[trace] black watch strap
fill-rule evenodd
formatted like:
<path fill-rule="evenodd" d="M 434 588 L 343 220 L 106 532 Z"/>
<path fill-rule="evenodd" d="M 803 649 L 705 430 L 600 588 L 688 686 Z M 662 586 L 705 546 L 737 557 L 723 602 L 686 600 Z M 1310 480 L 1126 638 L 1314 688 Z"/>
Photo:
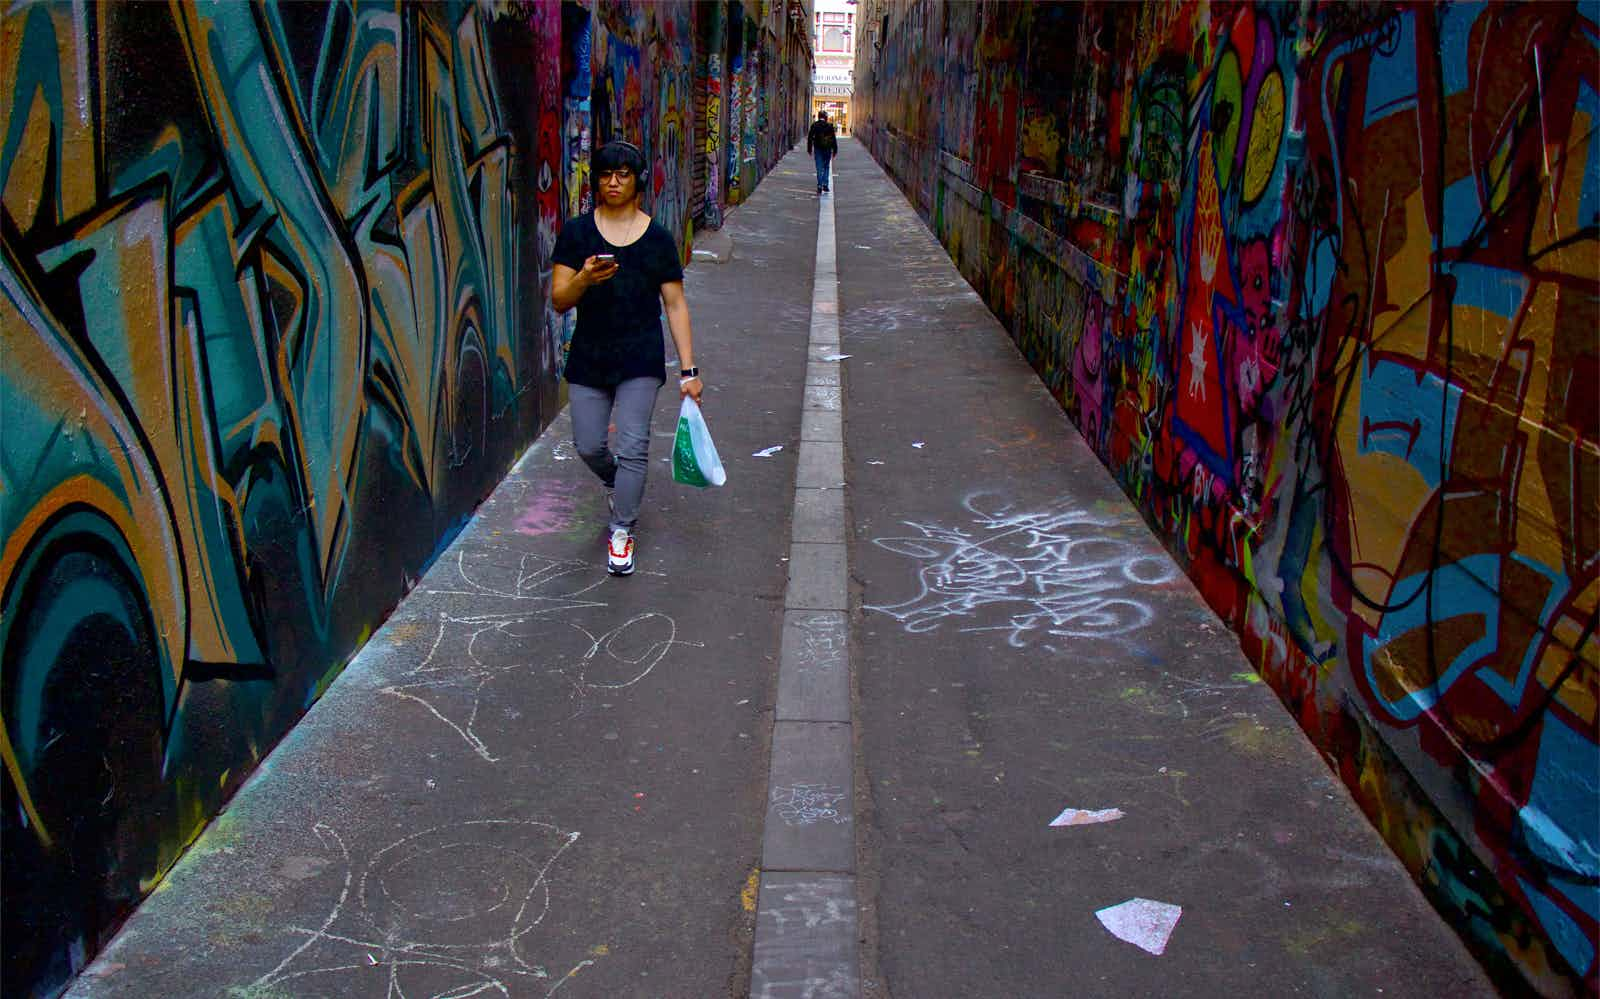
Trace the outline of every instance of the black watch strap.
<path fill-rule="evenodd" d="M 680 370 L 680 378 L 694 378 L 699 376 L 699 371 L 698 367 L 691 367 L 689 368 L 684 368 Z"/>

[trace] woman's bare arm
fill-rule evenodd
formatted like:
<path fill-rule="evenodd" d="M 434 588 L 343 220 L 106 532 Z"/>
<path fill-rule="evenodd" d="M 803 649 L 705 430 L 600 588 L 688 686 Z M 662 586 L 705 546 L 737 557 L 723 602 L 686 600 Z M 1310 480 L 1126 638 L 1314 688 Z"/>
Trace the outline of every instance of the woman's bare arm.
<path fill-rule="evenodd" d="M 582 270 L 577 270 L 559 263 L 553 265 L 552 278 L 552 304 L 558 313 L 565 313 L 576 305 L 581 297 L 590 287 L 611 279 L 616 274 L 618 267 L 615 261 L 601 261 L 594 255 L 586 259 Z"/>
<path fill-rule="evenodd" d="M 681 368 L 686 369 L 695 367 L 692 330 L 689 310 L 682 281 L 662 284 L 660 292 L 670 330 Z M 702 380 L 697 377 L 680 381 L 680 394 L 691 396 L 699 403 L 703 386 Z"/>

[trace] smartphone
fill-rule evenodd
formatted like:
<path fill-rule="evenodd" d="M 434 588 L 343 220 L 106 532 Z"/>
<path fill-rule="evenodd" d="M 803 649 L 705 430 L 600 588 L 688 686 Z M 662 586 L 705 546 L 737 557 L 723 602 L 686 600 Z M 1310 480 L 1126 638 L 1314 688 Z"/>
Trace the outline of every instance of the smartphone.
<path fill-rule="evenodd" d="M 614 254 L 606 253 L 596 254 L 596 259 L 602 263 L 615 263 L 615 258 Z"/>

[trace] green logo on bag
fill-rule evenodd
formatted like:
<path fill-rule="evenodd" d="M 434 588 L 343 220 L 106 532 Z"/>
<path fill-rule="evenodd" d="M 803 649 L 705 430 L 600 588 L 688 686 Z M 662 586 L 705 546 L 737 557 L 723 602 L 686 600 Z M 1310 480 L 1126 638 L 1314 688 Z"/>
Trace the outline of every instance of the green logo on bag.
<path fill-rule="evenodd" d="M 689 422 L 686 418 L 680 418 L 675 437 L 673 460 L 673 479 L 680 483 L 704 488 L 709 484 L 696 458 Z"/>

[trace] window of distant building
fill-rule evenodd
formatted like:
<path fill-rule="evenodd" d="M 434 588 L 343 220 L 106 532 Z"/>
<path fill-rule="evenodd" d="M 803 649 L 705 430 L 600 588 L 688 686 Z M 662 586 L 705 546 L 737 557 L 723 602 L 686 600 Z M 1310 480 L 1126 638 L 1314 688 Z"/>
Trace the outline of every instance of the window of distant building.
<path fill-rule="evenodd" d="M 845 52 L 853 52 L 853 40 L 854 12 L 832 11 L 818 11 L 814 16 L 815 33 L 818 51 Z"/>

